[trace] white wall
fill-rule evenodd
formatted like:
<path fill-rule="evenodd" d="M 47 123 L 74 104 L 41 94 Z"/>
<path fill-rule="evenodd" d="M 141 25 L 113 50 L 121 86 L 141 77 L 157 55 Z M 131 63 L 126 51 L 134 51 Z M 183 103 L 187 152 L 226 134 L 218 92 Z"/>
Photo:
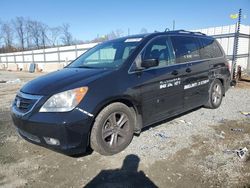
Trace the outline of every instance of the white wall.
<path fill-rule="evenodd" d="M 69 46 L 59 47 L 43 49 L 26 51 L 20 52 L 10 53 L 0 54 L 0 69 L 4 68 L 8 70 L 19 70 L 21 69 L 27 71 L 29 70 L 30 63 L 34 62 L 38 65 L 37 68 L 38 71 L 50 72 L 61 68 L 75 59 L 85 52 L 85 51 L 94 46 L 98 44 L 96 43 L 90 43 L 88 44 L 77 45 Z"/>

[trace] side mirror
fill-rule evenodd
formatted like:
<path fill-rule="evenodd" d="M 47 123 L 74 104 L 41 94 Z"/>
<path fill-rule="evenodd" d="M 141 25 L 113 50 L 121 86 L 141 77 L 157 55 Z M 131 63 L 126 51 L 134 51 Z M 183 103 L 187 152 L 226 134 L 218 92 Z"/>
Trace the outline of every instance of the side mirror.
<path fill-rule="evenodd" d="M 147 59 L 143 61 L 142 60 L 141 67 L 146 68 L 146 69 L 151 67 L 155 67 L 159 65 L 159 61 L 156 59 Z"/>

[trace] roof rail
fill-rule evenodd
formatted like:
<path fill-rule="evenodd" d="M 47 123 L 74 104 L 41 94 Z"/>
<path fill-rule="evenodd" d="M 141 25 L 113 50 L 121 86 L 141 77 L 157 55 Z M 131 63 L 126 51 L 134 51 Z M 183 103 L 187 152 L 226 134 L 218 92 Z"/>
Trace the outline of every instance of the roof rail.
<path fill-rule="evenodd" d="M 170 29 L 168 28 L 166 28 L 165 31 L 166 32 L 170 31 Z"/>
<path fill-rule="evenodd" d="M 207 36 L 203 33 L 199 32 L 194 32 L 183 30 L 176 30 L 172 31 L 169 32 L 176 32 L 174 33 L 178 32 L 176 33 L 182 33 L 193 34 Z"/>
<path fill-rule="evenodd" d="M 206 36 L 207 35 L 201 32 L 191 32 L 198 35 L 202 35 Z"/>

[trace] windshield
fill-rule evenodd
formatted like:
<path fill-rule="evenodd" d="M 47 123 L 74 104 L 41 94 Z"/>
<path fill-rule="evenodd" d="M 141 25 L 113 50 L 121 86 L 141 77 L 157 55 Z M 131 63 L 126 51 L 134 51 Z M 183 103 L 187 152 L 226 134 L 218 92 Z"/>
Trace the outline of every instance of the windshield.
<path fill-rule="evenodd" d="M 127 39 L 124 41 L 112 41 L 100 44 L 83 54 L 78 58 L 66 67 L 71 68 L 116 68 L 121 66 L 138 45 L 141 38 L 140 39 L 136 38 L 136 40 Z"/>

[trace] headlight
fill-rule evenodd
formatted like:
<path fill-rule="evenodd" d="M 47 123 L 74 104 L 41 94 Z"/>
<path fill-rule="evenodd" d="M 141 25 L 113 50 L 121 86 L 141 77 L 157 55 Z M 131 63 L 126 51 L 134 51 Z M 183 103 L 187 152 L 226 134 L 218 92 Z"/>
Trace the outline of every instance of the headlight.
<path fill-rule="evenodd" d="M 88 90 L 88 87 L 80 87 L 82 88 L 78 88 L 62 92 L 54 95 L 49 98 L 44 104 L 41 108 L 39 112 L 67 112 L 73 110 L 80 102 L 84 97 Z"/>

